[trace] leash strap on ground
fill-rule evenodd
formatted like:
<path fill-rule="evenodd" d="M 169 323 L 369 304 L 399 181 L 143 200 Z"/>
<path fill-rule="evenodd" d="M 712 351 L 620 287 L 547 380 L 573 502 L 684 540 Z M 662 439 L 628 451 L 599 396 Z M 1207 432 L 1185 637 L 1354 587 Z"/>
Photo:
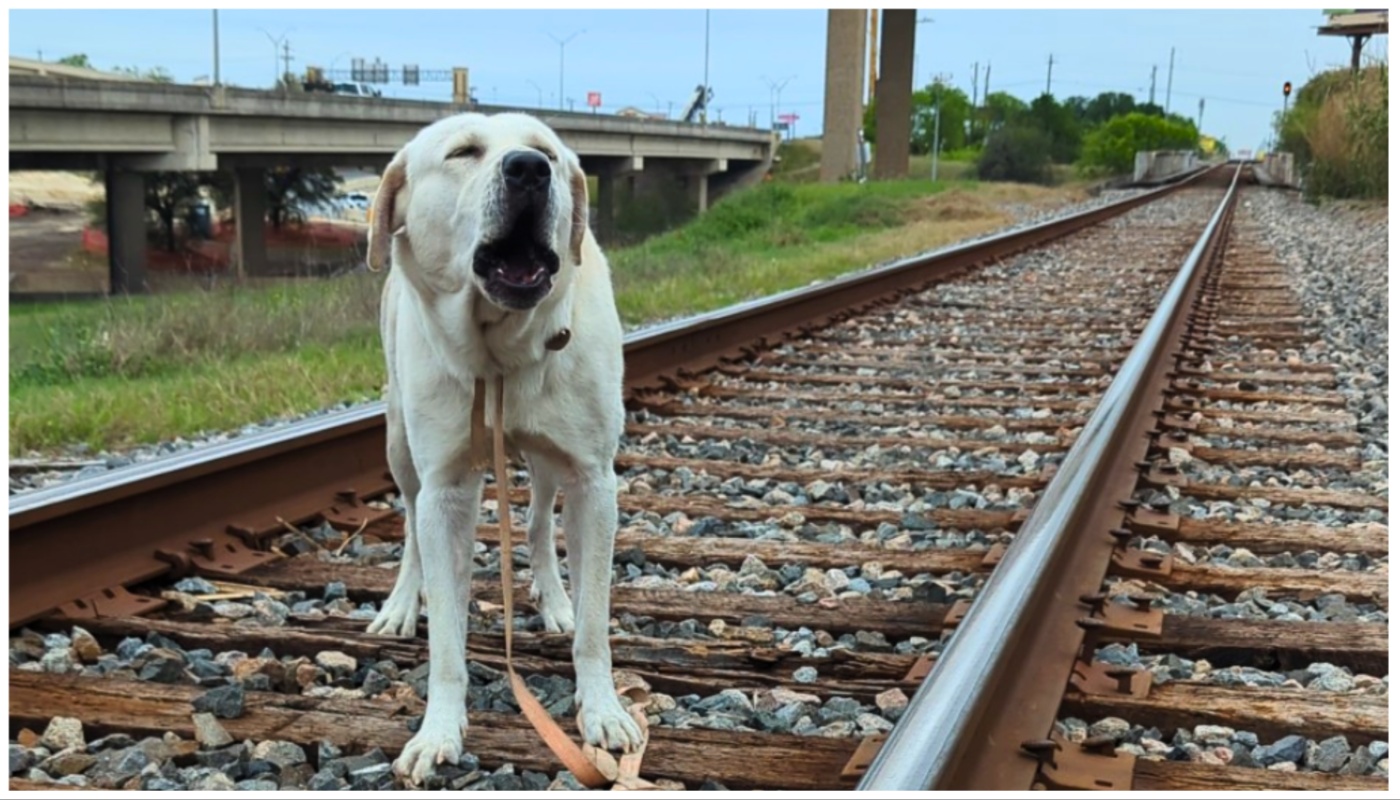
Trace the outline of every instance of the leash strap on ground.
<path fill-rule="evenodd" d="M 509 488 L 504 439 L 504 378 L 498 376 L 495 382 L 495 424 L 492 431 L 492 453 L 487 457 L 485 429 L 485 381 L 477 378 L 472 413 L 470 457 L 474 466 L 493 459 L 496 479 L 497 513 L 500 529 L 501 576 L 505 622 L 505 652 L 508 677 L 514 695 L 523 713 L 550 749 L 582 784 L 593 789 L 604 788 L 611 783 L 613 790 L 653 789 L 654 785 L 639 778 L 641 761 L 649 736 L 644 709 L 647 703 L 645 685 L 640 683 L 625 687 L 620 692 L 630 703 L 628 711 L 641 727 L 643 738 L 641 746 L 633 753 L 624 754 L 619 761 L 608 751 L 585 744 L 581 750 L 553 719 L 516 672 L 513 663 L 513 537 L 509 503 Z"/>

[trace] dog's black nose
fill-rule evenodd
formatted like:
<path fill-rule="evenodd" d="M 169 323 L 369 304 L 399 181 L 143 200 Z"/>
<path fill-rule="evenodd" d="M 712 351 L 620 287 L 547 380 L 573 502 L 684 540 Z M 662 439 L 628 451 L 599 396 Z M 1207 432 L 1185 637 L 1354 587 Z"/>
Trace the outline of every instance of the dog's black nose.
<path fill-rule="evenodd" d="M 519 150 L 509 154 L 503 159 L 502 170 L 508 187 L 514 190 L 541 190 L 547 187 L 551 176 L 551 168 L 548 159 L 536 150 Z"/>

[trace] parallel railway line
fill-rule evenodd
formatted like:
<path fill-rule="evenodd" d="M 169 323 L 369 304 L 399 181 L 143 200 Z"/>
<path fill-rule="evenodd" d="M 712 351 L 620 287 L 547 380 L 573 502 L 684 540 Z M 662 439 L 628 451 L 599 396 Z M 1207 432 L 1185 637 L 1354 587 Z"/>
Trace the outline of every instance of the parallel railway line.
<path fill-rule="evenodd" d="M 1367 471 L 1333 365 L 1310 358 L 1308 322 L 1265 241 L 1231 220 L 1239 193 L 1233 165 L 1111 208 L 633 337 L 628 343 L 629 422 L 618 466 L 622 485 L 613 600 L 615 668 L 650 685 L 652 737 L 642 775 L 695 788 L 1286 788 L 1384 788 L 1388 597 L 1386 497 L 1348 475 Z M 392 585 L 401 530 L 373 411 L 274 442 L 248 442 L 171 467 L 18 497 L 11 512 L 11 741 L 43 739 L 54 717 L 81 719 L 91 763 L 55 745 L 11 774 L 11 788 L 32 788 L 70 768 L 68 783 L 141 788 L 391 787 L 387 762 L 408 739 L 423 704 L 426 640 L 362 633 Z M 441 772 L 434 787 L 543 788 L 560 768 L 518 714 L 503 681 L 498 532 L 490 513 L 477 535 L 476 611 L 468 644 L 472 678 L 468 763 Z M 517 665 L 556 717 L 572 718 L 568 639 L 543 633 L 529 609 L 528 574 L 518 577 Z M 1092 464 L 1062 546 L 1094 555 L 1057 559 L 1015 612 L 994 575 L 1040 562 L 1026 554 L 1070 495 L 1077 462 Z M 1139 450 L 1124 469 L 1072 454 L 1092 444 L 1105 409 L 1117 405 L 1158 422 L 1124 438 Z M 244 688 L 242 712 L 217 721 L 233 741 L 216 747 L 191 715 L 196 699 L 231 682 Z M 1181 311 L 1152 322 L 1174 279 L 1181 285 Z M 510 487 L 512 509 L 522 513 L 529 489 Z M 1114 384 L 1136 363 L 1147 381 Z M 1141 356 L 1143 332 L 1162 341 Z M 949 698 L 972 698 L 949 717 Z"/>

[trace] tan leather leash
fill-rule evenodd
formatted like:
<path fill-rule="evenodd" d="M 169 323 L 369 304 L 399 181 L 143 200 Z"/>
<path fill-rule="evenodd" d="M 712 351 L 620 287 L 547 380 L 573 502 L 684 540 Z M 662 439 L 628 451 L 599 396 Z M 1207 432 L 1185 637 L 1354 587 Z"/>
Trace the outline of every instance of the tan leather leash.
<path fill-rule="evenodd" d="M 637 678 L 618 690 L 628 702 L 628 712 L 642 729 L 642 743 L 635 751 L 616 758 L 606 750 L 585 743 L 580 749 L 553 719 L 516 672 L 513 663 L 513 534 L 509 503 L 509 484 L 504 437 L 504 377 L 497 375 L 495 382 L 495 425 L 492 430 L 492 443 L 487 445 L 485 411 L 486 380 L 476 378 L 471 421 L 470 459 L 473 470 L 485 470 L 493 461 L 496 480 L 497 512 L 500 530 L 500 554 L 505 622 L 505 646 L 506 668 L 513 693 L 524 715 L 550 749 L 579 781 L 588 788 L 599 789 L 612 784 L 612 790 L 654 790 L 656 785 L 639 778 L 642 757 L 649 740 L 649 731 L 644 710 L 649 702 L 646 683 Z M 569 330 L 565 329 L 545 343 L 550 350 L 561 350 L 570 340 Z"/>

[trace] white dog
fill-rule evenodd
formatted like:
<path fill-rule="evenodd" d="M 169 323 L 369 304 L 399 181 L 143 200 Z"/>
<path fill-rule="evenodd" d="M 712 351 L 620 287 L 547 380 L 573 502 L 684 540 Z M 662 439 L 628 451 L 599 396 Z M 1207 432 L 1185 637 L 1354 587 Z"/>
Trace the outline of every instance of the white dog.
<path fill-rule="evenodd" d="M 608 632 L 611 567 L 617 516 L 614 459 L 624 419 L 622 333 L 611 289 L 607 262 L 587 226 L 587 188 L 579 160 L 545 124 L 526 114 L 465 114 L 445 118 L 425 128 L 393 158 L 374 200 L 369 259 L 375 269 L 393 256 L 382 299 L 381 328 L 388 370 L 387 409 L 388 460 L 406 505 L 404 554 L 395 587 L 368 631 L 414 635 L 422 591 L 428 614 L 430 670 L 427 708 L 421 727 L 394 764 L 397 772 L 419 783 L 440 763 L 458 760 L 467 723 L 465 649 L 474 539 L 485 473 L 469 467 L 470 421 L 476 379 L 505 375 L 505 435 L 525 459 L 533 485 L 527 528 L 535 599 L 549 631 L 576 631 L 573 646 L 581 729 L 587 743 L 627 751 L 642 743 L 642 733 L 613 690 Z M 559 490 L 565 491 L 563 517 L 573 601 L 562 584 L 554 541 L 553 503 Z M 487 425 L 495 426 L 494 403 L 488 403 Z"/>

